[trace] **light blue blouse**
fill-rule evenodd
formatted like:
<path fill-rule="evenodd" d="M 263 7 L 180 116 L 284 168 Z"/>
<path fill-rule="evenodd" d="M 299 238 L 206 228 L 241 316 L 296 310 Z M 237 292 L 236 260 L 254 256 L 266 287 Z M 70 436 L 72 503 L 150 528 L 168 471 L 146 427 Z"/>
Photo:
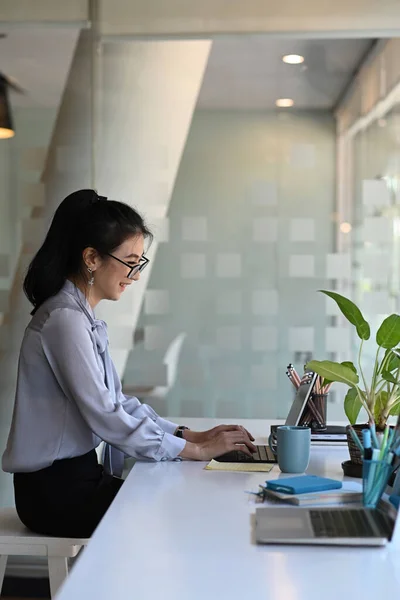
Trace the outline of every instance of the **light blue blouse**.
<path fill-rule="evenodd" d="M 135 397 L 127 397 L 122 393 L 120 380 L 111 361 L 113 388 L 110 393 L 101 353 L 109 343 L 105 322 L 97 320 L 85 297 L 68 279 L 61 291 L 43 304 L 34 315 L 25 332 L 20 354 L 16 395 L 12 423 L 7 445 L 2 461 L 3 470 L 9 472 L 31 472 L 50 466 L 55 460 L 80 456 L 94 449 L 103 440 L 132 457 L 157 460 L 170 460 L 176 458 L 185 447 L 186 441 L 173 435 L 177 425 L 159 416 L 150 406 L 143 404 Z"/>

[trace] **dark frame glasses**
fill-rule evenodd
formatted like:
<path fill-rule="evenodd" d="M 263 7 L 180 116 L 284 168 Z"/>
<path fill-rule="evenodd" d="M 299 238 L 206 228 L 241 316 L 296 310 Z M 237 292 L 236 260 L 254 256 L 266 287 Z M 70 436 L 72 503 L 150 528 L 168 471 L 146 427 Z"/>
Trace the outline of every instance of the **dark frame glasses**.
<path fill-rule="evenodd" d="M 132 279 L 138 273 L 143 271 L 145 267 L 149 264 L 150 260 L 146 257 L 143 254 L 140 260 L 140 263 L 133 265 L 133 266 L 120 259 L 112 254 L 108 253 L 108 257 L 109 256 L 124 265 L 129 269 L 129 274 L 128 272 L 127 278 Z"/>

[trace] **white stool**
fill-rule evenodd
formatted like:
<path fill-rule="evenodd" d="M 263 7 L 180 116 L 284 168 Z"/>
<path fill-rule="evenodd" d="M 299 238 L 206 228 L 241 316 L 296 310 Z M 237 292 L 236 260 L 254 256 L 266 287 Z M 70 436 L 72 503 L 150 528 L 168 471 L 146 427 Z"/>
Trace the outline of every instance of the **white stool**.
<path fill-rule="evenodd" d="M 8 556 L 47 556 L 51 597 L 54 598 L 58 589 L 68 574 L 68 558 L 76 556 L 82 547 L 88 543 L 88 539 L 48 537 L 30 532 L 21 522 L 14 508 L 1 508 L 0 513 L 0 596 L 4 578 Z"/>

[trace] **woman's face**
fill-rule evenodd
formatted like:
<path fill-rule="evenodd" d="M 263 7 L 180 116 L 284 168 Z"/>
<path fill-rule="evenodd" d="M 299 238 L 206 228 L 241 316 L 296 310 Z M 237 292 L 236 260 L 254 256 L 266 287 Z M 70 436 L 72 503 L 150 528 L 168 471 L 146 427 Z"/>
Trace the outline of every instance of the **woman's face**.
<path fill-rule="evenodd" d="M 93 308 L 102 299 L 114 300 L 118 300 L 127 287 L 140 278 L 140 272 L 136 273 L 132 278 L 128 279 L 130 268 L 138 264 L 143 255 L 144 249 L 144 240 L 142 235 L 139 235 L 130 237 L 126 240 L 108 256 L 102 259 L 98 256 L 93 258 L 92 274 L 94 278 L 94 282 L 92 286 L 88 286 L 88 300 Z M 125 265 L 118 261 L 122 261 L 130 266 Z M 85 260 L 86 264 L 91 261 Z M 90 279 L 90 273 L 88 275 Z"/>

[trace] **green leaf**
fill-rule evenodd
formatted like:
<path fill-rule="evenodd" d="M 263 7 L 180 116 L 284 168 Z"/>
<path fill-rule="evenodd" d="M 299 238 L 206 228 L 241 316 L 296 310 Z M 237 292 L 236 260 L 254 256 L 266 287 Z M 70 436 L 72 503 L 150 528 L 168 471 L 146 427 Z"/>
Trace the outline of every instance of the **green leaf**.
<path fill-rule="evenodd" d="M 382 390 L 382 391 L 378 393 L 375 397 L 374 410 L 373 408 L 374 414 L 374 418 L 376 422 L 379 422 L 383 411 L 387 403 L 388 399 L 388 395 L 386 391 Z"/>
<path fill-rule="evenodd" d="M 400 358 L 397 356 L 393 354 L 391 349 L 387 349 L 385 353 L 385 359 L 390 352 L 391 356 L 385 370 L 391 372 L 400 367 Z"/>
<path fill-rule="evenodd" d="M 393 348 L 400 343 L 400 316 L 396 314 L 392 314 L 384 320 L 377 332 L 376 337 L 376 341 L 378 345 L 384 348 L 389 349 Z"/>
<path fill-rule="evenodd" d="M 390 409 L 389 415 L 393 415 L 398 416 L 400 413 L 400 399 L 399 402 L 398 402 L 392 406 L 391 411 Z"/>
<path fill-rule="evenodd" d="M 348 367 L 353 370 L 354 373 L 358 374 L 355 365 L 350 361 L 345 361 L 341 363 L 341 364 Z M 322 383 L 322 387 L 323 386 L 333 383 L 331 380 L 324 378 Z"/>
<path fill-rule="evenodd" d="M 384 370 L 381 375 L 384 380 L 391 383 L 396 384 L 398 383 L 396 379 L 390 371 Z"/>
<path fill-rule="evenodd" d="M 311 360 L 306 366 L 306 368 L 312 370 L 325 379 L 332 381 L 344 383 L 352 387 L 358 383 L 359 379 L 357 373 L 347 366 L 343 365 L 339 363 L 325 360 L 323 361 Z"/>
<path fill-rule="evenodd" d="M 348 321 L 355 326 L 358 335 L 360 339 L 367 340 L 370 338 L 370 327 L 368 323 L 364 318 L 360 310 L 353 302 L 341 295 L 330 291 L 320 290 L 321 292 L 335 300 L 339 308 Z"/>
<path fill-rule="evenodd" d="M 350 361 L 345 361 L 341 363 L 342 365 L 347 367 L 351 369 L 354 373 L 358 374 L 355 365 Z"/>
<path fill-rule="evenodd" d="M 352 388 L 348 390 L 348 391 L 344 400 L 344 407 L 345 413 L 351 425 L 355 424 L 362 405 L 357 392 L 356 388 Z"/>

